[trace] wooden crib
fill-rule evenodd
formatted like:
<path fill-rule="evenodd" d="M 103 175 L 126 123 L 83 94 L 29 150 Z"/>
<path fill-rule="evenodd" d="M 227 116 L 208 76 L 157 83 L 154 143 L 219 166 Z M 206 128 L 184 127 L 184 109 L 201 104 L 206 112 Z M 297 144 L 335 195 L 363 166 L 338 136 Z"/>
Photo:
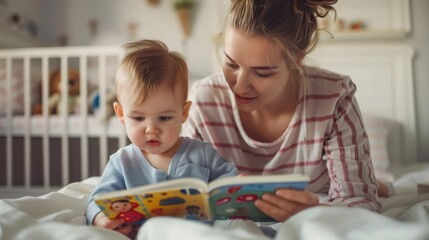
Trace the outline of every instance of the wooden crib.
<path fill-rule="evenodd" d="M 37 195 L 55 190 L 73 181 L 79 181 L 90 176 L 100 175 L 108 159 L 109 154 L 127 143 L 127 138 L 120 123 L 112 115 L 108 97 L 112 95 L 115 74 L 117 65 L 121 57 L 121 47 L 60 47 L 56 48 L 15 49 L 0 51 L 0 86 L 2 90 L 0 94 L 0 198 L 28 195 Z M 62 111 L 56 114 L 49 114 L 50 74 L 54 71 L 60 71 L 60 96 L 69 99 L 68 73 L 72 68 L 79 74 L 80 79 L 78 111 L 74 112 Z M 42 114 L 34 114 L 32 109 L 37 98 L 42 107 Z M 57 104 L 63 109 L 67 109 L 67 101 L 62 101 Z M 95 110 L 95 102 L 99 103 Z"/>

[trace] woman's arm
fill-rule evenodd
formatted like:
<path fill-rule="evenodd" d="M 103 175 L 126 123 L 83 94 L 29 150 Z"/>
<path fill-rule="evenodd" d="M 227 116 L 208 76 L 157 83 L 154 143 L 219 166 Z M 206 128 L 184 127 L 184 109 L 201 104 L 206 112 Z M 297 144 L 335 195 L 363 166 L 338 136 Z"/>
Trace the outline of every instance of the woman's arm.
<path fill-rule="evenodd" d="M 297 213 L 305 209 L 316 206 L 325 205 L 320 203 L 317 195 L 313 193 L 305 191 L 294 190 L 290 189 L 281 189 L 276 191 L 275 195 L 269 194 L 264 194 L 262 198 L 255 201 L 255 205 L 263 212 L 269 216 L 280 222 L 282 222 L 286 220 Z"/>
<path fill-rule="evenodd" d="M 331 132 L 324 142 L 325 157 L 330 179 L 330 186 L 328 194 L 328 198 L 329 204 L 337 204 L 350 207 L 359 207 L 368 209 L 376 212 L 380 211 L 381 206 L 378 200 L 377 191 L 378 185 L 374 173 L 370 151 L 369 142 L 361 115 L 359 107 L 354 96 L 356 89 L 355 85 L 350 80 L 345 82 L 345 84 L 334 113 L 334 117 Z"/>

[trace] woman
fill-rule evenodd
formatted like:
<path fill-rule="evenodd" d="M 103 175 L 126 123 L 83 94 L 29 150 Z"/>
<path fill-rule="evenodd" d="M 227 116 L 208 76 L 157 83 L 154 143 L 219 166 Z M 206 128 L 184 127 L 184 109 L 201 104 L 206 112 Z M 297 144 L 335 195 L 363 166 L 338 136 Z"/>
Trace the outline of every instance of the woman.
<path fill-rule="evenodd" d="M 307 54 L 315 48 L 318 41 L 317 18 L 325 17 L 330 11 L 334 11 L 335 0 L 232 0 L 226 20 L 224 31 L 219 35 L 219 47 L 223 73 L 210 76 L 194 84 L 191 91 L 192 106 L 189 117 L 184 129 L 184 134 L 212 143 L 222 156 L 235 164 L 242 173 L 255 174 L 303 173 L 311 178 L 307 191 L 302 192 L 284 189 L 277 191 L 275 195 L 264 195 L 263 199 L 255 202 L 259 209 L 278 221 L 282 221 L 307 208 L 323 204 L 365 208 L 374 211 L 380 211 L 380 206 L 377 196 L 377 182 L 374 176 L 369 149 L 369 144 L 359 108 L 354 96 L 356 88 L 348 76 L 340 75 L 326 70 L 304 66 L 303 60 Z M 320 201 L 315 193 L 327 194 L 327 198 Z"/>

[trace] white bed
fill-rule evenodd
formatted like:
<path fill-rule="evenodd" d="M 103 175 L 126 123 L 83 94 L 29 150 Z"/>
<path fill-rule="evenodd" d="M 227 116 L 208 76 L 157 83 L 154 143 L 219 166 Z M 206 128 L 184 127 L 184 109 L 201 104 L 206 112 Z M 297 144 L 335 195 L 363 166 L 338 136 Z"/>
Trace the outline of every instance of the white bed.
<path fill-rule="evenodd" d="M 395 187 L 402 192 L 389 198 L 382 199 L 383 207 L 381 214 L 375 213 L 360 209 L 321 207 L 309 209 L 300 213 L 283 223 L 277 224 L 278 234 L 274 239 L 282 240 L 293 239 L 319 239 L 323 240 L 342 239 L 361 239 L 374 240 L 385 239 L 418 240 L 429 239 L 429 231 L 427 227 L 429 223 L 429 192 L 417 194 L 416 187 L 416 180 L 429 181 L 429 167 L 406 174 L 395 182 Z M 29 197 L 0 200 L 0 239 L 58 239 L 66 237 L 68 239 L 129 239 L 115 232 L 85 225 L 85 206 L 88 195 L 96 185 L 99 177 L 94 177 L 81 182 L 73 183 L 57 191 L 38 197 Z M 200 223 L 171 218 L 162 218 L 148 221 L 139 233 L 138 239 L 187 239 L 217 239 L 222 240 L 229 239 L 233 240 L 270 239 L 262 235 L 257 235 L 251 230 L 237 226 L 226 231 L 221 229 L 215 229 Z"/>
<path fill-rule="evenodd" d="M 368 131 L 376 174 L 379 179 L 392 182 L 397 194 L 382 200 L 383 206 L 381 215 L 358 209 L 321 207 L 309 209 L 278 225 L 279 232 L 275 239 L 325 239 L 429 239 L 428 225 L 429 221 L 429 193 L 423 184 L 429 184 L 429 162 L 417 162 L 416 151 L 416 132 L 412 69 L 414 52 L 409 46 L 399 45 L 388 45 L 380 43 L 372 45 L 325 44 L 307 59 L 308 63 L 334 70 L 345 74 L 349 74 L 358 87 L 357 95 Z M 29 108 L 25 107 L 22 115 L 11 115 L 11 105 L 5 115 L 0 117 L 0 135 L 6 143 L 4 159 L 0 161 L 0 166 L 3 176 L 0 180 L 0 219 L 0 239 L 56 239 L 66 237 L 72 239 L 127 239 L 118 233 L 85 225 L 84 211 L 87 197 L 97 183 L 99 174 L 106 164 L 108 152 L 126 143 L 124 133 L 115 119 L 99 122 L 95 116 L 85 114 L 74 116 L 60 115 L 47 121 L 47 116 L 33 116 L 29 114 Z M 164 218 L 148 222 L 140 233 L 138 239 L 265 239 L 264 236 L 252 234 L 239 227 L 228 231 L 224 231 L 192 222 L 186 222 L 176 219 Z M 86 66 L 84 59 L 89 55 L 99 59 L 99 73 L 96 79 L 101 90 L 107 89 L 106 61 L 105 56 L 112 54 L 120 56 L 119 48 L 89 48 L 57 48 L 53 50 L 39 49 L 0 51 L 0 59 L 10 59 L 17 56 L 27 58 L 31 56 L 59 56 L 63 59 L 73 56 L 80 60 L 80 66 Z M 24 159 L 21 165 L 23 180 L 16 186 L 14 169 L 15 159 L 9 152 L 15 148 L 9 144 L 16 138 L 22 138 L 23 142 L 32 145 L 33 140 L 37 138 L 45 139 L 46 143 L 41 146 L 44 153 L 49 152 L 55 145 L 46 139 L 57 138 L 61 140 L 61 147 L 69 152 L 74 150 L 69 144 L 78 137 L 80 146 L 79 153 L 75 153 L 80 163 L 78 171 L 71 171 L 72 161 L 67 153 L 61 153 L 59 159 L 50 159 L 44 155 L 39 159 L 32 159 L 30 147 L 24 147 Z M 51 163 L 55 160 L 60 163 L 60 182 L 53 185 Z M 41 163 L 43 171 L 41 184 L 33 185 L 34 166 Z M 109 138 L 117 139 L 118 145 L 110 147 L 108 143 Z M 97 138 L 96 149 L 90 144 L 91 138 Z M 88 69 L 80 68 L 81 76 L 86 76 Z M 87 154 L 94 151 L 100 153 L 95 158 Z M 91 174 L 90 168 L 94 163 L 98 169 Z M 9 197 L 15 195 L 27 195 L 23 198 Z M 26 77 L 28 92 L 30 75 Z M 69 66 L 63 63 L 62 68 Z M 31 99 L 27 96 L 25 102 Z M 48 128 L 44 128 L 49 123 Z"/>

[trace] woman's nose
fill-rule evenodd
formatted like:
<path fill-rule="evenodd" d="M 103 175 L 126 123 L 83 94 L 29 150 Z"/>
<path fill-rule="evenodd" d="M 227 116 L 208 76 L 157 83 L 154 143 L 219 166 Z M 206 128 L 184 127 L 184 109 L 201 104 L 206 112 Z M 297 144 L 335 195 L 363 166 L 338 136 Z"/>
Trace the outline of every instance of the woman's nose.
<path fill-rule="evenodd" d="M 248 74 L 244 71 L 239 71 L 237 74 L 236 78 L 235 91 L 238 94 L 242 94 L 247 92 L 250 88 L 250 83 L 249 74 Z"/>

